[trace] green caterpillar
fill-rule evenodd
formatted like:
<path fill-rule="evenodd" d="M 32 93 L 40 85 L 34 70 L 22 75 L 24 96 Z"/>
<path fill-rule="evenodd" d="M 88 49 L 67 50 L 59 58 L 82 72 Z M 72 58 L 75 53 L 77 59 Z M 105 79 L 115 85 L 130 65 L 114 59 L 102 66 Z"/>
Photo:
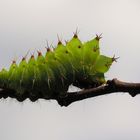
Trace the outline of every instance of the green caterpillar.
<path fill-rule="evenodd" d="M 100 54 L 99 44 L 100 36 L 96 35 L 97 36 L 93 39 L 84 43 L 82 43 L 78 37 L 77 33 L 75 33 L 71 40 L 66 42 L 65 46 L 59 39 L 57 46 L 52 50 L 51 48 L 47 48 L 47 51 L 44 57 L 40 51 L 35 59 L 33 54 L 28 61 L 23 57 L 22 61 L 17 65 L 15 61 L 13 61 L 8 71 L 3 68 L 0 72 L 0 88 L 11 89 L 15 91 L 14 95 L 19 101 L 23 101 L 25 98 L 30 96 L 35 97 L 42 97 L 45 99 L 50 99 L 54 96 L 65 96 L 68 89 L 71 84 L 81 88 L 86 88 L 95 87 L 106 83 L 104 73 L 108 71 L 111 65 L 116 59 L 113 57 L 108 57 Z M 36 100 L 37 98 L 33 99 Z"/>

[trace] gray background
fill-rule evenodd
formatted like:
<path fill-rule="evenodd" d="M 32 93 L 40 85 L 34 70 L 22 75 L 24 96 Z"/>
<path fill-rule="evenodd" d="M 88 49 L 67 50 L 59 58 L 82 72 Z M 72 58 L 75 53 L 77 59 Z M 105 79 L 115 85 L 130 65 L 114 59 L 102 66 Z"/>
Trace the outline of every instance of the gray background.
<path fill-rule="evenodd" d="M 106 75 L 106 79 L 111 79 L 116 77 L 121 80 L 133 82 L 140 82 L 140 65 L 139 67 L 140 59 L 139 55 L 140 49 L 140 0 L 0 0 L 0 68 L 4 67 L 8 68 L 14 58 L 19 62 L 29 49 L 31 53 L 36 52 L 38 49 L 45 53 L 46 39 L 55 45 L 57 42 L 57 33 L 64 40 L 70 39 L 77 26 L 80 31 L 79 38 L 84 41 L 88 40 L 94 37 L 96 33 L 103 33 L 103 38 L 100 43 L 101 47 L 101 52 L 106 55 L 111 56 L 115 55 L 120 57 L 117 63 L 114 63 L 110 70 Z M 0 139 L 5 140 L 59 140 L 94 140 L 140 140 L 140 97 L 139 95 L 133 98 L 126 93 L 116 93 L 111 95 L 102 96 L 73 103 L 67 108 L 59 106 L 56 101 L 48 101 L 40 100 L 32 104 L 28 99 L 24 103 L 20 103 L 13 99 L 0 100 Z"/>

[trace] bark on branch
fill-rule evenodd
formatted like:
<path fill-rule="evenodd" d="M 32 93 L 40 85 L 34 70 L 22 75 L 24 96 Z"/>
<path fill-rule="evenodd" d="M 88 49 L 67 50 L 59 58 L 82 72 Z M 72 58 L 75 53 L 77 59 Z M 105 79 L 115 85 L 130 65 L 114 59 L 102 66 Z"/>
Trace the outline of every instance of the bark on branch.
<path fill-rule="evenodd" d="M 75 92 L 67 92 L 66 96 L 65 97 L 55 96 L 51 98 L 57 100 L 59 105 L 63 106 L 67 106 L 74 102 L 89 98 L 102 95 L 109 94 L 117 92 L 127 92 L 133 97 L 140 93 L 140 83 L 133 83 L 123 82 L 116 79 L 112 79 L 114 80 L 108 80 L 106 84 L 95 88 L 86 89 L 81 91 Z M 6 98 L 8 97 L 15 98 L 19 101 L 22 101 L 28 98 L 32 101 L 36 101 L 37 99 L 44 98 L 38 95 L 37 97 L 35 96 L 33 96 L 27 93 L 28 94 L 24 94 L 23 100 L 21 100 L 14 94 L 15 92 L 14 90 L 8 89 L 1 89 L 0 94 L 0 98 Z"/>

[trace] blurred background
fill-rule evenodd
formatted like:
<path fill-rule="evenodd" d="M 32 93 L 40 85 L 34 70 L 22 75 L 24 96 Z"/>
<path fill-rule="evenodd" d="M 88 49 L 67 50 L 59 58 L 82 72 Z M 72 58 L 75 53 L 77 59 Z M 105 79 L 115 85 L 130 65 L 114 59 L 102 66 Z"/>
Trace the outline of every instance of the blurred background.
<path fill-rule="evenodd" d="M 115 55 L 120 57 L 117 63 L 113 64 L 109 72 L 106 73 L 106 79 L 118 78 L 123 81 L 134 82 L 140 82 L 140 55 L 139 57 L 140 49 L 140 0 L 56 0 L 9 0 L 0 0 L 0 70 L 4 67 L 8 69 L 12 61 L 13 60 L 20 61 L 27 53 L 30 50 L 29 56 L 39 50 L 41 50 L 45 54 L 46 40 L 55 46 L 57 43 L 57 33 L 63 41 L 71 39 L 77 27 L 79 31 L 79 37 L 83 42 L 91 39 L 97 34 L 103 33 L 103 37 L 100 42 L 100 46 L 102 54 L 109 56 Z M 94 140 L 140 140 L 140 124 L 139 120 L 140 116 L 140 96 L 138 95 L 133 98 L 126 93 L 115 93 L 111 95 L 106 95 L 76 102 L 67 107 L 60 107 L 56 101 L 50 100 L 52 101 L 38 100 L 37 102 L 33 103 L 27 100 L 22 103 L 20 103 L 13 99 L 0 100 L 0 139 L 5 140 L 56 140 Z M 71 91 L 75 90 L 72 87 Z"/>

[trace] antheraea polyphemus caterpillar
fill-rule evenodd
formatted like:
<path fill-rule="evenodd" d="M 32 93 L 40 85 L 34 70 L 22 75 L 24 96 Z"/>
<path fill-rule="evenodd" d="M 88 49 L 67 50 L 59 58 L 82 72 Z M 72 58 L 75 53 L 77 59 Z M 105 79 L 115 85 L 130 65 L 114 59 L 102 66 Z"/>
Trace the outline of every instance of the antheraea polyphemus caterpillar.
<path fill-rule="evenodd" d="M 66 42 L 65 46 L 59 39 L 57 46 L 54 49 L 48 48 L 44 57 L 40 51 L 36 59 L 33 54 L 28 61 L 24 56 L 22 60 L 18 66 L 14 60 L 9 69 L 10 70 L 2 69 L 0 72 L 0 88 L 6 88 L 15 90 L 18 100 L 23 101 L 25 98 L 24 93 L 34 96 L 42 95 L 44 99 L 49 99 L 55 95 L 64 97 L 70 85 L 72 84 L 78 87 L 83 88 L 95 87 L 105 83 L 105 78 L 104 73 L 108 71 L 112 63 L 112 62 L 116 60 L 114 57 L 108 57 L 100 54 L 99 44 L 100 36 L 96 35 L 97 36 L 93 39 L 84 43 L 82 43 L 78 37 L 77 33 L 75 33 L 71 40 Z"/>

